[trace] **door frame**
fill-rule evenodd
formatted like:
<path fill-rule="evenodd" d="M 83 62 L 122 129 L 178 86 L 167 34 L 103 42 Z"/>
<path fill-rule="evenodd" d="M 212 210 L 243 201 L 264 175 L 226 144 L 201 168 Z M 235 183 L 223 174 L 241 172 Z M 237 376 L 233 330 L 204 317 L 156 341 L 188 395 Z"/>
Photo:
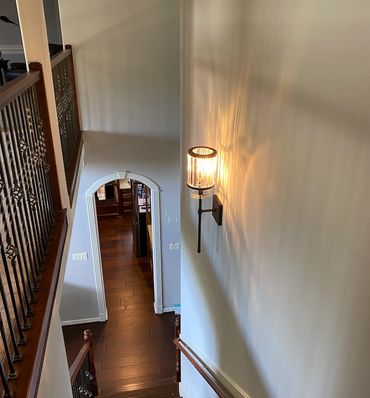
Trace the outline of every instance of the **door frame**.
<path fill-rule="evenodd" d="M 99 187 L 114 180 L 123 179 L 129 179 L 136 180 L 148 186 L 151 191 L 152 238 L 153 264 L 154 305 L 154 310 L 156 314 L 163 314 L 162 270 L 161 230 L 160 209 L 160 188 L 154 181 L 145 176 L 128 171 L 112 173 L 100 179 L 90 186 L 85 195 L 87 207 L 89 229 L 90 233 L 92 255 L 92 259 L 97 289 L 97 295 L 100 321 L 105 321 L 109 318 L 106 304 L 103 272 L 101 256 L 95 196 L 95 193 Z"/>

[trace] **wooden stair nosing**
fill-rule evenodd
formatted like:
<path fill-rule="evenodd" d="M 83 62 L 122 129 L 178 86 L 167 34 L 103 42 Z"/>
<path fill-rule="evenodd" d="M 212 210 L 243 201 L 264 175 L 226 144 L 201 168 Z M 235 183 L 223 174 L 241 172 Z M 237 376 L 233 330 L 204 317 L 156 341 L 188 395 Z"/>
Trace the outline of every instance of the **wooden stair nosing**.
<path fill-rule="evenodd" d="M 146 382 L 130 384 L 110 389 L 105 389 L 99 396 L 99 398 L 117 397 L 125 397 L 129 398 L 134 397 L 151 397 L 155 398 L 155 395 L 148 395 L 151 394 L 169 393 L 171 394 L 173 393 L 177 395 L 167 395 L 163 396 L 172 397 L 178 397 L 177 385 L 172 378 L 167 378 L 163 379 L 159 379 L 155 381 Z M 144 393 L 145 395 L 141 395 Z M 160 397 L 158 394 L 158 398 Z"/>

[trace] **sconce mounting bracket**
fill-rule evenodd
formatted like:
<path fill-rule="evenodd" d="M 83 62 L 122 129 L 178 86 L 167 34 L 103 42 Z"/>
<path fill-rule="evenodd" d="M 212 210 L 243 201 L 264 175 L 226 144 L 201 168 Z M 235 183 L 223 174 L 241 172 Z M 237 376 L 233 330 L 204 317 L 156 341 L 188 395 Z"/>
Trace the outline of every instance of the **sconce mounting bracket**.
<path fill-rule="evenodd" d="M 223 206 L 220 200 L 216 194 L 213 195 L 212 208 L 212 215 L 216 222 L 218 226 L 221 226 L 222 225 L 223 207 Z"/>

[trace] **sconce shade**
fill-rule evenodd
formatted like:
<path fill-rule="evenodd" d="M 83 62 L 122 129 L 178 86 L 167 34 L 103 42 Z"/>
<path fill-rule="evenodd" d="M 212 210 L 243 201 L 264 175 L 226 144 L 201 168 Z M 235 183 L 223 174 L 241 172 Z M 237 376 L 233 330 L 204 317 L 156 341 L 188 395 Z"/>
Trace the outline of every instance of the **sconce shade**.
<path fill-rule="evenodd" d="M 216 179 L 217 163 L 217 151 L 211 147 L 201 146 L 189 148 L 187 159 L 187 165 L 188 171 L 187 180 L 187 184 L 190 188 L 198 190 L 206 190 L 212 188 L 215 184 Z"/>

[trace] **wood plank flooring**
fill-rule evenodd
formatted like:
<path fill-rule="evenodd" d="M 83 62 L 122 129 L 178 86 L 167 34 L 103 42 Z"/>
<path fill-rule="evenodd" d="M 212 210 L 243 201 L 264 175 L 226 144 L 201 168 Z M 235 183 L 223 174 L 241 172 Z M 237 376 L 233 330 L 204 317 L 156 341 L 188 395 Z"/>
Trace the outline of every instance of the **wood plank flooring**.
<path fill-rule="evenodd" d="M 83 331 L 88 328 L 92 330 L 95 347 L 95 356 L 98 384 L 102 395 L 116 388 L 126 388 L 140 383 L 168 381 L 173 377 L 175 370 L 175 348 L 173 344 L 175 318 L 173 313 L 155 315 L 153 308 L 153 279 L 150 267 L 145 258 L 136 258 L 133 249 L 131 215 L 124 218 L 110 218 L 99 220 L 99 229 L 107 305 L 109 318 L 107 322 L 64 327 L 63 330 L 69 364 L 72 363 L 82 345 Z"/>

